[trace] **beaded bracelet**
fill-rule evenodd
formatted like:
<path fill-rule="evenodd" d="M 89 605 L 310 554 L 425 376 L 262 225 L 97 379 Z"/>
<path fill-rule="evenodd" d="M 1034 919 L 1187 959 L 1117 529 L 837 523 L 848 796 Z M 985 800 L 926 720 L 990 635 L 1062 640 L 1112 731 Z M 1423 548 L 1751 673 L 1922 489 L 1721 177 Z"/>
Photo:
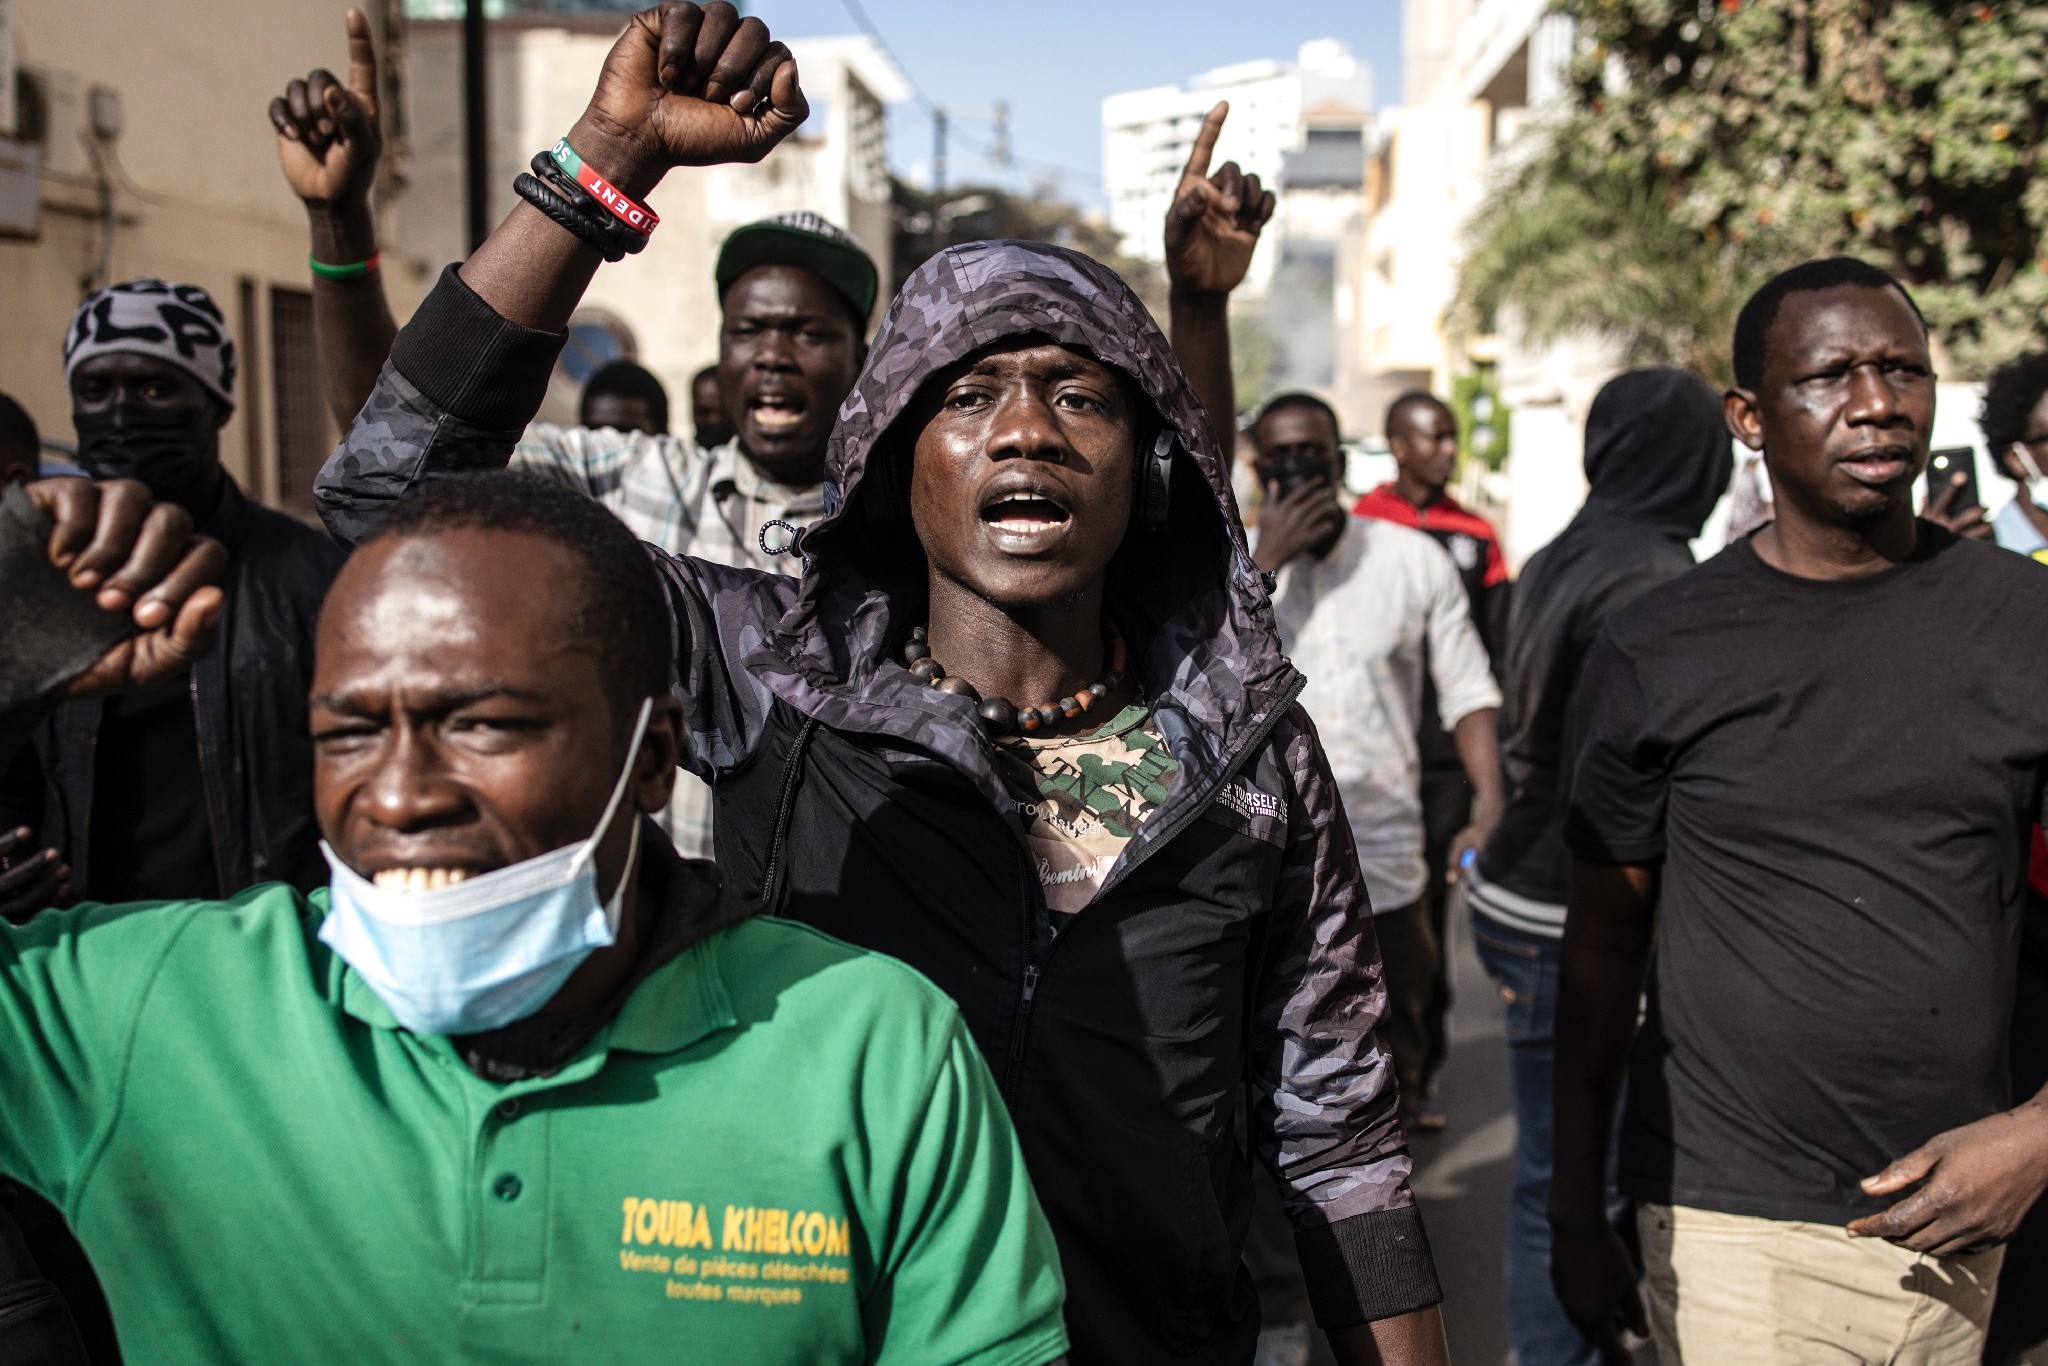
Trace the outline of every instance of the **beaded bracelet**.
<path fill-rule="evenodd" d="M 328 264 L 309 256 L 309 266 L 314 274 L 323 278 L 338 280 L 358 278 L 379 269 L 381 252 L 374 252 L 364 261 L 347 264 Z"/>

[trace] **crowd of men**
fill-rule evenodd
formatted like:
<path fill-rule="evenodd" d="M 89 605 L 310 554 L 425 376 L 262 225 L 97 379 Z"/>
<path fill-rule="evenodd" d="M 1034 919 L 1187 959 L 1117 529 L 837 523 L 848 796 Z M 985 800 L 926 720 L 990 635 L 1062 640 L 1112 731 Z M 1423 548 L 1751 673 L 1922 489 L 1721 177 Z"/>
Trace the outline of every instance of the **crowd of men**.
<path fill-rule="evenodd" d="M 1987 448 L 2021 493 L 1994 517 L 1913 512 L 1935 410 L 1927 325 L 1898 280 L 1844 257 L 1777 276 L 1742 311 L 1725 395 L 1681 370 L 1631 370 L 1600 391 L 1586 423 L 1584 507 L 1513 581 L 1491 526 L 1452 498 L 1459 420 L 1435 395 L 1404 393 L 1383 416 L 1398 477 L 1353 498 L 1339 413 L 1305 392 L 1272 398 L 1249 422 L 1256 515 L 1238 515 L 1228 305 L 1275 203 L 1255 178 L 1209 161 L 1227 109 L 1208 115 L 1166 221 L 1169 335 L 1112 271 L 1037 242 L 973 241 L 926 260 L 891 302 L 860 243 L 814 213 L 746 225 L 718 253 L 719 361 L 693 378 L 685 438 L 656 376 L 626 360 L 591 375 L 574 428 L 535 421 L 574 308 L 595 272 L 659 228 L 642 201 L 672 165 L 758 159 L 808 112 L 788 51 L 730 5 L 663 4 L 626 26 L 584 116 L 517 186 L 522 203 L 398 328 L 384 299 L 369 194 L 381 148 L 369 24 L 349 12 L 350 74 L 293 80 L 269 109 L 287 179 L 306 204 L 325 397 L 347 432 L 312 489 L 324 531 L 253 504 L 218 458 L 238 373 L 226 318 L 200 288 L 136 279 L 91 294 L 61 343 L 83 477 L 38 478 L 35 424 L 0 400 L 0 569 L 17 609 L 0 667 L 0 1363 L 480 1360 L 1303 1363 L 1314 1322 L 1340 1364 L 1447 1362 L 1435 1260 L 1411 1187 L 1410 1136 L 1440 1131 L 1451 912 L 1461 903 L 1504 1002 L 1517 1137 L 1505 1263 L 1507 1327 L 1520 1366 L 1622 1361 L 1646 1338 L 1662 1363 L 2006 1362 L 2044 1336 L 2048 1172 L 2048 707 L 2048 507 L 2048 353 L 1996 373 L 1981 415 Z M 1730 488 L 1731 436 L 1761 460 L 1769 512 L 1703 565 L 1688 548 Z"/>

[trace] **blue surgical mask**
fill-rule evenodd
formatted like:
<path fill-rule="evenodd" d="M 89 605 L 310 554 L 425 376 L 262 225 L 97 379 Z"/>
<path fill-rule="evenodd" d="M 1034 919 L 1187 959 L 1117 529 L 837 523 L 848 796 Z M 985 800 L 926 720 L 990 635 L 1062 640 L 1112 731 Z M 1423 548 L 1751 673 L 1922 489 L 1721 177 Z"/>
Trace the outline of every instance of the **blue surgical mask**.
<path fill-rule="evenodd" d="M 401 1026 L 417 1034 L 450 1035 L 492 1030 L 532 1015 L 553 996 L 593 950 L 615 943 L 625 890 L 636 869 L 640 822 L 635 815 L 627 862 L 610 901 L 599 903 L 594 857 L 621 804 L 651 713 L 651 698 L 641 708 L 622 772 L 597 828 L 587 840 L 437 890 L 406 891 L 380 887 L 347 867 L 323 840 L 321 848 L 331 868 L 331 909 L 318 934 L 385 1002 Z"/>
<path fill-rule="evenodd" d="M 2024 487 L 2031 500 L 2038 506 L 2048 506 L 2048 478 L 2034 459 L 2027 445 L 2021 442 L 2014 442 L 2011 447 L 2011 451 L 2026 472 Z"/>

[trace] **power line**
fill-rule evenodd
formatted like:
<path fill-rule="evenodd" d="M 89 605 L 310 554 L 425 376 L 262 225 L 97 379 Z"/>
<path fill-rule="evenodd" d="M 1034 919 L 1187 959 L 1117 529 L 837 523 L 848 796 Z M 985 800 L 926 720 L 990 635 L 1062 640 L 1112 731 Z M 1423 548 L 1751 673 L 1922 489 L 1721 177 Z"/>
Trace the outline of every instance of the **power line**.
<path fill-rule="evenodd" d="M 1014 155 L 1006 146 L 1001 148 L 960 133 L 948 121 L 949 113 L 928 96 L 858 0 L 842 0 L 843 5 L 858 28 L 877 43 L 902 72 L 913 93 L 913 99 L 923 113 L 937 125 L 947 126 L 946 136 L 960 140 L 985 159 L 999 159 L 1009 164 L 1021 164 L 1074 177 L 1100 185 L 1100 174 L 1039 159 Z M 1006 128 L 1003 142 L 1009 142 Z"/>
<path fill-rule="evenodd" d="M 938 107 L 926 94 L 877 27 L 871 20 L 858 0 L 843 0 L 844 6 L 858 27 L 878 44 L 904 74 L 911 87 L 915 100 L 929 117 L 938 117 Z"/>

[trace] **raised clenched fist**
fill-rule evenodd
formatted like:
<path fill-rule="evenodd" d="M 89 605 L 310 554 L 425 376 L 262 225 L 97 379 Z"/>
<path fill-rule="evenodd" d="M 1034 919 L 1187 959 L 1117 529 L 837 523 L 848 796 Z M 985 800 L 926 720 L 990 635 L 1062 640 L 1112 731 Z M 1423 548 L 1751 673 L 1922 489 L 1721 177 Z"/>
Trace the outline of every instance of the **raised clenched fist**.
<path fill-rule="evenodd" d="M 588 108 L 569 135 L 570 144 L 583 159 L 630 195 L 644 195 L 670 166 L 757 161 L 804 121 L 809 113 L 792 56 L 758 18 L 741 18 L 734 6 L 721 0 L 702 6 L 678 1 L 636 13 L 608 55 Z"/>

